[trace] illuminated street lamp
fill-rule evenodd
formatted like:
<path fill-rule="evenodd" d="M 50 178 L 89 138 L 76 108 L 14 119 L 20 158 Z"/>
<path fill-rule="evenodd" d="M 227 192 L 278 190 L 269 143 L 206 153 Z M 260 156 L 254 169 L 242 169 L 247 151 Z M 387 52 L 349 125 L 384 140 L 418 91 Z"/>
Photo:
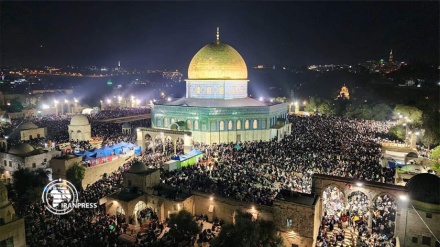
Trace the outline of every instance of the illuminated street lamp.
<path fill-rule="evenodd" d="M 59 101 L 55 99 L 54 101 L 54 105 L 56 112 L 55 116 L 56 115 L 58 115 L 58 105 Z"/>

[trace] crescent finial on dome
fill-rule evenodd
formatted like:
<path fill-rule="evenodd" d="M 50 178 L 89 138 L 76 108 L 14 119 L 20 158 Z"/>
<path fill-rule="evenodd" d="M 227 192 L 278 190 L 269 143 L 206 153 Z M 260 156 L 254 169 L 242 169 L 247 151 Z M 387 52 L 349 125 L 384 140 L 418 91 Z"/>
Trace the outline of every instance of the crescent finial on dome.
<path fill-rule="evenodd" d="M 219 27 L 217 27 L 216 41 L 219 42 Z"/>

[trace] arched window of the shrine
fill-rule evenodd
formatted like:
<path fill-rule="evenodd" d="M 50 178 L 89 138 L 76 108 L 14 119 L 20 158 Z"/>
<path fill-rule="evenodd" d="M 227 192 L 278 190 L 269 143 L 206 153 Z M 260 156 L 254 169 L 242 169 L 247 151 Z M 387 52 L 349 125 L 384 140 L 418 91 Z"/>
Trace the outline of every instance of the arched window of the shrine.
<path fill-rule="evenodd" d="M 253 129 L 257 129 L 258 127 L 258 121 L 257 120 L 253 120 Z"/>
<path fill-rule="evenodd" d="M 174 123 L 175 123 L 175 119 L 173 117 L 171 120 L 171 124 Z"/>
<path fill-rule="evenodd" d="M 192 126 L 191 120 L 187 120 L 187 129 L 190 130 L 191 130 Z"/>
<path fill-rule="evenodd" d="M 245 129 L 249 129 L 250 125 L 249 120 L 245 120 Z"/>
<path fill-rule="evenodd" d="M 241 120 L 237 120 L 236 128 L 237 130 L 241 130 Z"/>
<path fill-rule="evenodd" d="M 233 128 L 233 124 L 232 120 L 229 120 L 228 125 L 228 130 L 232 130 Z"/>
<path fill-rule="evenodd" d="M 199 129 L 199 124 L 198 120 L 195 120 L 194 123 L 194 129 L 197 130 Z"/>
<path fill-rule="evenodd" d="M 167 127 L 169 124 L 169 118 L 165 118 L 164 121 L 164 127 Z"/>
<path fill-rule="evenodd" d="M 223 131 L 224 129 L 224 121 L 220 121 L 219 128 L 220 131 Z"/>

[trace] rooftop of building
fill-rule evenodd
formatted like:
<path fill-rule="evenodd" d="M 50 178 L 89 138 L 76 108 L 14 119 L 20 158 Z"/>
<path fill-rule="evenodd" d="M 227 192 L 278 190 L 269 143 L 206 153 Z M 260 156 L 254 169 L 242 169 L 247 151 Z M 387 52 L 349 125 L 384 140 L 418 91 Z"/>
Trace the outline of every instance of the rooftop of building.
<path fill-rule="evenodd" d="M 180 106 L 195 107 L 258 107 L 275 105 L 280 103 L 272 102 L 274 103 L 260 101 L 252 98 L 246 97 L 247 98 L 225 99 L 213 99 L 191 98 L 181 98 L 173 101 L 160 103 L 159 101 L 156 105 Z"/>
<path fill-rule="evenodd" d="M 316 204 L 318 196 L 314 194 L 307 194 L 301 193 L 285 190 L 281 190 L 277 197 L 276 201 L 285 201 L 292 202 L 292 203 L 305 205 L 312 206 Z"/>

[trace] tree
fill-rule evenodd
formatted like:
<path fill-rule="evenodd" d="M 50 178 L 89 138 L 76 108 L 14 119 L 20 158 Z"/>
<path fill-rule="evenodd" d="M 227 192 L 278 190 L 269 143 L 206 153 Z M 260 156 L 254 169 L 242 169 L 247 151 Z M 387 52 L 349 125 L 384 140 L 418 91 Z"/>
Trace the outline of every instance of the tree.
<path fill-rule="evenodd" d="M 27 168 L 25 169 L 19 169 L 13 173 L 13 188 L 17 194 L 19 199 L 19 203 L 24 205 L 40 200 L 43 189 L 49 182 L 47 174 L 43 169 L 40 169 L 33 171 Z"/>
<path fill-rule="evenodd" d="M 432 110 L 430 111 L 425 111 L 423 115 L 423 127 L 425 130 L 425 132 L 422 140 L 425 146 L 426 146 L 435 145 L 440 143 L 440 125 L 439 127 L 440 119 L 440 114 L 438 111 Z"/>
<path fill-rule="evenodd" d="M 187 241 L 190 242 L 191 238 L 200 232 L 200 229 L 197 223 L 189 212 L 183 209 L 176 214 L 171 214 L 169 224 L 170 229 L 168 233 L 170 237 L 174 239 L 175 243 L 179 243 L 183 241 Z"/>
<path fill-rule="evenodd" d="M 438 146 L 432 150 L 431 153 L 430 158 L 436 161 L 438 161 L 440 158 L 440 146 Z"/>
<path fill-rule="evenodd" d="M 10 105 L 8 107 L 8 111 L 13 112 L 20 112 L 22 111 L 24 107 L 22 103 L 16 98 L 15 98 L 10 101 Z"/>
<path fill-rule="evenodd" d="M 85 174 L 85 170 L 84 166 L 80 165 L 77 163 L 76 163 L 66 171 L 66 178 L 71 182 L 77 187 L 81 187 L 81 182 L 84 178 Z"/>
<path fill-rule="evenodd" d="M 390 118 L 392 111 L 391 107 L 386 104 L 376 104 L 372 109 L 372 119 L 378 121 L 385 121 Z"/>
<path fill-rule="evenodd" d="M 389 134 L 392 136 L 401 140 L 404 140 L 405 138 L 405 132 L 406 130 L 401 126 L 397 126 L 399 125 L 391 127 L 388 133 Z"/>
<path fill-rule="evenodd" d="M 415 125 L 420 125 L 422 122 L 422 118 L 423 112 L 419 109 L 416 107 L 398 104 L 398 105 L 395 106 L 394 111 L 396 116 L 400 114 L 404 117 L 408 117 L 409 121 Z"/>
<path fill-rule="evenodd" d="M 248 213 L 237 213 L 235 220 L 236 224 L 227 224 L 223 226 L 219 236 L 211 241 L 210 244 L 212 247 L 231 246 L 238 246 L 249 247 L 260 246 L 275 247 L 282 246 L 282 241 L 276 234 L 277 231 L 274 222 L 269 221 L 259 220 L 254 221 L 252 218 L 252 214 Z"/>

